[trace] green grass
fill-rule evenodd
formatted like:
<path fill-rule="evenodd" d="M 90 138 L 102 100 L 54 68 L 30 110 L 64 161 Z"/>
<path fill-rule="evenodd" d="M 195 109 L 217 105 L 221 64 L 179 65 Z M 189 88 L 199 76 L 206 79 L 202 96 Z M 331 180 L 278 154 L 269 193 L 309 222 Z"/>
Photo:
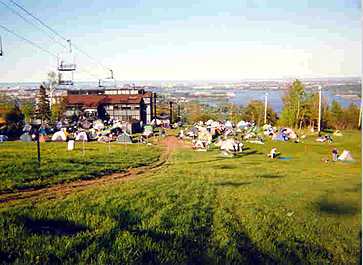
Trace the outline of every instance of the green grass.
<path fill-rule="evenodd" d="M 114 172 L 121 172 L 126 170 L 130 167 L 136 167 L 149 164 L 157 160 L 159 156 L 160 152 L 157 148 L 141 145 L 103 144 L 105 143 L 85 143 L 85 153 L 83 153 L 82 143 L 76 143 L 76 149 L 72 151 L 67 151 L 67 143 L 41 143 L 41 168 L 38 172 L 37 151 L 36 143 L 10 142 L 0 143 L 0 193 L 5 192 L 28 188 L 38 188 L 58 183 L 73 181 L 79 179 L 90 179 Z"/>
<path fill-rule="evenodd" d="M 360 134 L 356 132 L 345 132 L 342 138 L 337 138 L 333 145 L 317 143 L 311 138 L 300 144 L 275 142 L 269 142 L 264 145 L 247 144 L 249 148 L 242 155 L 232 158 L 221 157 L 219 151 L 199 152 L 184 150 L 176 152 L 167 166 L 154 175 L 143 175 L 124 183 L 89 189 L 60 199 L 35 203 L 30 201 L 19 204 L 4 204 L 0 210 L 0 259 L 5 263 L 48 264 L 266 264 L 358 264 L 360 255 L 361 212 L 361 175 Z M 325 157 L 330 157 L 332 147 L 350 150 L 357 161 L 353 163 L 332 162 L 328 163 L 320 161 Z M 267 159 L 266 155 L 272 146 L 276 146 L 283 155 L 292 158 L 287 161 Z"/>

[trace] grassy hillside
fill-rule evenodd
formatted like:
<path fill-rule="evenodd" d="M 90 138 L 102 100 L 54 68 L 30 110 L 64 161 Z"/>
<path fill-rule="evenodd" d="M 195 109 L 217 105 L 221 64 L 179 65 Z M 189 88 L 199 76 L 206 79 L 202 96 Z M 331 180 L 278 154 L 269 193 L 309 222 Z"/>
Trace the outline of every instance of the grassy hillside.
<path fill-rule="evenodd" d="M 244 154 L 233 158 L 222 157 L 218 150 L 207 152 L 197 152 L 187 149 L 177 151 L 168 164 L 156 174 L 143 175 L 121 184 L 93 188 L 71 195 L 64 199 L 56 199 L 35 204 L 30 201 L 19 204 L 2 204 L 0 212 L 0 259 L 6 263 L 63 264 L 267 264 L 357 264 L 360 255 L 361 211 L 361 175 L 360 134 L 356 132 L 347 132 L 332 145 L 317 143 L 311 139 L 299 144 L 270 142 L 264 145 L 249 144 Z M 333 162 L 326 163 L 321 161 L 325 156 L 329 158 L 332 147 L 350 150 L 357 161 L 353 163 Z M 289 160 L 268 160 L 266 154 L 273 145 Z"/>
<path fill-rule="evenodd" d="M 128 167 L 135 167 L 149 164 L 157 160 L 160 153 L 158 149 L 147 146 L 126 146 L 121 144 L 85 143 L 85 152 L 83 153 L 82 143 L 76 143 L 76 149 L 72 151 L 67 151 L 67 143 L 41 143 L 41 165 L 40 172 L 38 171 L 37 152 L 37 148 L 36 143 L 10 142 L 0 143 L 0 193 L 19 189 L 44 187 L 52 184 L 73 181 L 79 179 L 86 179 L 95 178 L 109 173 L 125 171 Z"/>

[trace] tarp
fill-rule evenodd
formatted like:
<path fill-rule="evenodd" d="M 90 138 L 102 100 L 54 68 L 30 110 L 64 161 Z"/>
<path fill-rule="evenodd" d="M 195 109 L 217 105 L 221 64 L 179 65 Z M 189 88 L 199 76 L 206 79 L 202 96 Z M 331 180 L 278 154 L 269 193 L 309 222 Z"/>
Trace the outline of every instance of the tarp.
<path fill-rule="evenodd" d="M 86 133 L 86 132 L 83 131 L 81 132 L 76 133 L 76 135 L 75 140 L 78 141 L 88 141 L 88 137 Z"/>
<path fill-rule="evenodd" d="M 28 133 L 24 133 L 20 136 L 20 140 L 23 142 L 31 142 L 32 140 L 31 135 Z"/>
<path fill-rule="evenodd" d="M 55 133 L 54 133 L 51 139 L 53 141 L 66 141 L 67 139 L 66 135 L 64 131 L 59 131 Z"/>
<path fill-rule="evenodd" d="M 340 156 L 339 155 L 338 160 L 343 161 L 354 161 L 354 160 L 350 152 L 351 151 L 345 150 L 344 150 Z"/>
<path fill-rule="evenodd" d="M 125 133 L 120 134 L 117 138 L 117 143 L 128 143 L 126 144 L 132 143 L 132 140 L 129 134 Z"/>

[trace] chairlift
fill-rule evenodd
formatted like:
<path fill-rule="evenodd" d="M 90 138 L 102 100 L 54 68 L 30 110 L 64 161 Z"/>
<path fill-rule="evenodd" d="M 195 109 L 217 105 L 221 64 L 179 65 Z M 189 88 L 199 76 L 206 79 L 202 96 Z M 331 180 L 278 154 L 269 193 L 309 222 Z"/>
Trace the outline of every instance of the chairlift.
<path fill-rule="evenodd" d="M 74 84 L 75 83 L 71 80 L 59 80 L 58 83 L 58 85 L 69 86 L 73 86 Z"/>
<path fill-rule="evenodd" d="M 58 85 L 71 86 L 73 86 L 73 73 L 76 69 L 76 65 L 74 61 L 74 58 L 72 53 L 72 49 L 71 40 L 67 40 L 67 41 L 69 45 L 69 49 L 67 53 L 65 53 L 69 56 L 68 60 L 65 58 L 58 58 L 58 67 L 57 67 L 59 75 L 58 81 Z M 71 73 L 71 77 L 70 80 L 62 80 L 62 72 L 69 72 Z"/>

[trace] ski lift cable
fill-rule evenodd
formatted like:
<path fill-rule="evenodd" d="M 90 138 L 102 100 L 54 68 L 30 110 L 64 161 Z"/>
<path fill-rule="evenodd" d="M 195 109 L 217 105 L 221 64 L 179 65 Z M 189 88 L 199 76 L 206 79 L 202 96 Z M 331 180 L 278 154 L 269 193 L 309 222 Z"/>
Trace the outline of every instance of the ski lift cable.
<path fill-rule="evenodd" d="M 57 40 L 54 36 L 50 35 L 49 32 L 46 31 L 42 28 L 38 26 L 34 23 L 32 22 L 28 19 L 18 12 L 13 8 L 1 0 L 0 0 L 0 4 L 1 3 L 7 8 L 15 14 L 23 19 L 26 23 L 30 24 L 35 27 L 39 30 L 43 32 L 51 39 L 64 48 L 67 48 L 67 46 L 58 41 Z"/>
<path fill-rule="evenodd" d="M 30 16 L 36 20 L 45 27 L 49 30 L 54 34 L 65 41 L 68 41 L 68 39 L 49 26 L 47 24 L 27 10 L 22 6 L 13 0 L 9 0 L 9 1 L 22 10 Z M 99 65 L 108 70 L 110 70 L 110 68 L 105 66 L 101 63 L 95 59 L 87 53 L 81 49 L 76 45 L 73 44 L 71 45 L 81 53 L 86 56 L 90 59 L 95 62 Z"/>
<path fill-rule="evenodd" d="M 42 51 L 54 57 L 54 58 L 58 59 L 58 57 L 57 55 L 36 43 L 24 37 L 12 30 L 3 25 L 0 24 L 0 28 L 9 33 L 26 42 L 32 46 L 33 46 Z M 98 79 L 98 76 L 95 75 L 88 71 L 84 70 L 83 70 L 79 72 L 81 72 L 85 73 Z"/>
<path fill-rule="evenodd" d="M 24 41 L 48 54 L 56 58 L 58 58 L 57 55 L 50 51 L 42 47 L 36 43 L 24 37 L 10 29 L 5 26 L 4 26 L 0 24 L 0 28 L 1 28 L 7 32 L 12 34 L 18 38 Z"/>

